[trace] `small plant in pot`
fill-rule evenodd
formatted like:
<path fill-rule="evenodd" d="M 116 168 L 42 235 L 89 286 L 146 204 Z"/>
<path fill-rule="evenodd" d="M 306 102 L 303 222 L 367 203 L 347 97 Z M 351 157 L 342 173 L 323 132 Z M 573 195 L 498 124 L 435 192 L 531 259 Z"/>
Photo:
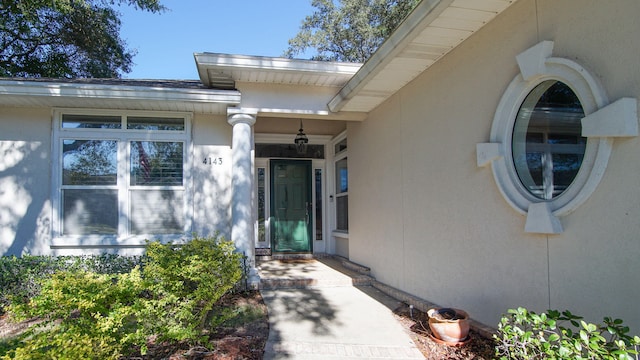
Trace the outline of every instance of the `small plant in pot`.
<path fill-rule="evenodd" d="M 469 329 L 468 314 L 463 310 L 451 308 L 435 308 L 428 310 L 427 314 L 429 318 L 429 326 L 436 340 L 440 340 L 446 344 L 455 345 L 465 342 L 468 338 Z"/>

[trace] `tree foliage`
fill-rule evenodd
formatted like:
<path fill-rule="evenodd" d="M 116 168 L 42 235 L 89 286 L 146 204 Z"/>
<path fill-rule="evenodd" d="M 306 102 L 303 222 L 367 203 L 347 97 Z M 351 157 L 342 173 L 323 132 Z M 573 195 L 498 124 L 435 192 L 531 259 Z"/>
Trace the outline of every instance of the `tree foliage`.
<path fill-rule="evenodd" d="M 311 5 L 317 9 L 302 22 L 300 30 L 296 36 L 289 40 L 289 46 L 284 55 L 290 58 L 302 53 L 308 49 L 313 49 L 317 54 L 312 56 L 312 60 L 333 61 L 364 62 L 398 26 L 421 0 L 313 0 Z"/>
<path fill-rule="evenodd" d="M 99 78 L 118 77 L 123 73 L 129 72 L 134 54 L 120 37 L 119 32 L 121 23 L 116 5 L 132 6 L 137 9 L 157 13 L 165 10 L 158 0 L 0 0 L 0 76 L 35 77 L 95 77 Z"/>

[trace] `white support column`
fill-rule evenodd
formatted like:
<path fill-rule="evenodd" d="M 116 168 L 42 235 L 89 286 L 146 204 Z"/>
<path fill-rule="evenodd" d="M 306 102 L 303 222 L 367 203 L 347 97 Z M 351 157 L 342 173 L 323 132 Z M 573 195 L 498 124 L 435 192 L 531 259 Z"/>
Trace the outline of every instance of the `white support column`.
<path fill-rule="evenodd" d="M 258 286 L 259 279 L 255 265 L 254 221 L 253 216 L 252 202 L 253 180 L 253 167 L 252 160 L 253 138 L 252 127 L 256 120 L 256 112 L 239 109 L 228 109 L 228 123 L 233 126 L 232 137 L 232 226 L 231 237 L 238 251 L 244 253 L 248 259 L 250 286 Z"/>

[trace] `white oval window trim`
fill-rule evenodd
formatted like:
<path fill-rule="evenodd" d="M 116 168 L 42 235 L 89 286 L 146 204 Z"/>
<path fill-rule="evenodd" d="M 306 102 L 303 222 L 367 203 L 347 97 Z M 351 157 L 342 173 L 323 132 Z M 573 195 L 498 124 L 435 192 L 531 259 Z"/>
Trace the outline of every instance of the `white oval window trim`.
<path fill-rule="evenodd" d="M 563 229 L 558 217 L 566 216 L 587 200 L 595 190 L 603 175 L 612 149 L 613 136 L 638 136 L 637 99 L 623 98 L 610 105 L 602 86 L 582 66 L 568 59 L 551 57 L 553 41 L 544 41 L 516 56 L 520 72 L 509 85 L 499 103 L 493 121 L 489 143 L 477 144 L 477 160 L 478 166 L 492 165 L 494 178 L 504 198 L 516 211 L 527 216 L 525 227 L 526 232 L 551 234 L 561 233 Z M 571 88 L 581 102 L 585 115 L 582 121 L 582 136 L 587 137 L 587 143 L 582 164 L 573 182 L 562 194 L 550 200 L 544 201 L 531 194 L 521 182 L 516 172 L 511 147 L 513 130 L 518 112 L 527 95 L 537 86 L 547 80 L 558 80 Z"/>

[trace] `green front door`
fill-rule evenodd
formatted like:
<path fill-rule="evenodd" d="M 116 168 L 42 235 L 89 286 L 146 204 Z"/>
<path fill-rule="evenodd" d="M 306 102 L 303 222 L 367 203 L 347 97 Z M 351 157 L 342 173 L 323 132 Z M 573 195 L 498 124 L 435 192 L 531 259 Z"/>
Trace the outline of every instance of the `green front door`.
<path fill-rule="evenodd" d="M 271 207 L 271 244 L 274 252 L 312 252 L 311 240 L 312 218 L 311 161 L 301 160 L 272 160 L 270 168 L 271 172 L 271 195 L 270 199 Z"/>

